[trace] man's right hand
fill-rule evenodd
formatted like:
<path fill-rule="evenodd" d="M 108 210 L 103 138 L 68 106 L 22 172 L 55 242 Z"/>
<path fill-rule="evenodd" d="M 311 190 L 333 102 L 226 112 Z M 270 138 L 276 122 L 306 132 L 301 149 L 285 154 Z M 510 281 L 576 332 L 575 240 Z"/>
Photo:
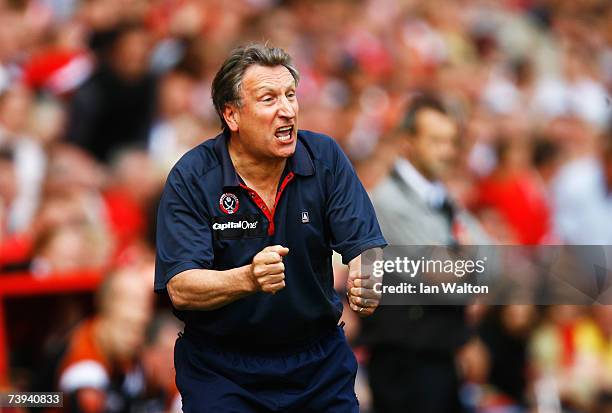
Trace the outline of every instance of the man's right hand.
<path fill-rule="evenodd" d="M 251 266 L 251 273 L 255 282 L 257 290 L 273 294 L 285 287 L 285 282 L 284 265 L 282 261 L 282 257 L 288 255 L 289 249 L 280 245 L 274 245 L 265 248 L 254 256 Z"/>

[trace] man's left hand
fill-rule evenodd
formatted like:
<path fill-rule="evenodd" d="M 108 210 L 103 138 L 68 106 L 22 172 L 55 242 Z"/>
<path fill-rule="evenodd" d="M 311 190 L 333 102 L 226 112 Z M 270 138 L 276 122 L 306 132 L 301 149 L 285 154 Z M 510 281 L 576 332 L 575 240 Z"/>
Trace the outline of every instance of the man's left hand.
<path fill-rule="evenodd" d="M 379 305 L 381 294 L 374 291 L 374 285 L 382 280 L 375 277 L 366 270 L 365 274 L 360 255 L 349 262 L 349 274 L 347 282 L 347 298 L 351 309 L 356 312 L 359 316 L 364 317 L 371 315 Z M 381 253 L 381 249 L 374 249 L 374 254 Z M 373 260 L 369 259 L 368 262 Z"/>
<path fill-rule="evenodd" d="M 347 295 L 351 309 L 356 312 L 360 316 L 365 317 L 374 313 L 380 302 L 380 293 L 377 293 L 374 289 L 375 279 L 370 277 L 366 278 L 357 278 L 352 280 L 353 285 L 348 291 Z"/>

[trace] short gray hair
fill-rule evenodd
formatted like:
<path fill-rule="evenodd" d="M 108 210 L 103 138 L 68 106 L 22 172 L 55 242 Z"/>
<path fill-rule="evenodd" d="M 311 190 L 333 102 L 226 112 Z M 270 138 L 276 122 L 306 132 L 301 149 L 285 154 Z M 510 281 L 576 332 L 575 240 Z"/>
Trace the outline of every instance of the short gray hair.
<path fill-rule="evenodd" d="M 250 44 L 252 45 L 238 47 L 233 50 L 223 64 L 215 76 L 212 85 L 211 95 L 214 107 L 221 121 L 224 130 L 228 130 L 228 126 L 223 116 L 223 112 L 227 104 L 233 103 L 240 106 L 240 90 L 243 76 L 248 67 L 255 65 L 259 65 L 268 67 L 283 66 L 288 69 L 294 79 L 297 87 L 299 79 L 299 72 L 293 64 L 291 56 L 282 49 L 259 44 Z"/>

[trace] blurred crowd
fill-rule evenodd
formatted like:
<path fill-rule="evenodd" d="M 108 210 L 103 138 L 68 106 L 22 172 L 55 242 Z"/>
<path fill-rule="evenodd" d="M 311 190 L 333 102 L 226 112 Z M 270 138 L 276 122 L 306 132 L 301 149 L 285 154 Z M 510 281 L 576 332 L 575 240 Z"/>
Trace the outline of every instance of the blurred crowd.
<path fill-rule="evenodd" d="M 407 104 L 420 93 L 438 94 L 460 125 L 460 156 L 446 184 L 459 204 L 473 212 L 496 244 L 612 244 L 612 3 L 608 0 L 148 0 L 0 0 L 0 278 L 11 273 L 27 273 L 34 277 L 55 277 L 85 269 L 118 270 L 140 278 L 154 258 L 155 206 L 168 171 L 184 152 L 221 131 L 210 97 L 210 83 L 219 66 L 233 46 L 256 41 L 284 48 L 293 56 L 302 77 L 298 88 L 300 128 L 326 133 L 337 140 L 351 159 L 365 187 L 371 190 L 388 172 L 396 157 L 397 133 Z M 471 322 L 481 336 L 463 349 L 459 358 L 465 381 L 462 400 L 473 411 L 525 411 L 527 405 L 539 411 L 612 412 L 612 309 L 604 308 L 508 306 L 470 309 Z M 67 324 L 63 357 L 55 361 L 59 373 L 68 367 L 71 344 L 97 325 L 110 326 L 101 340 L 119 355 L 106 361 L 108 371 L 127 371 L 126 357 L 165 370 L 153 353 L 167 350 L 180 326 L 171 324 L 157 305 L 142 297 L 142 315 L 122 318 L 120 309 L 110 310 L 102 290 L 94 315 L 75 329 Z M 127 344 L 112 341 L 113 316 L 124 333 L 139 325 Z M 367 375 L 357 382 L 364 412 L 368 405 Z M 358 344 L 359 322 L 347 314 L 349 336 Z M 136 293 L 152 289 L 152 271 L 145 283 L 123 289 Z M 169 334 L 159 341 L 146 332 L 152 325 Z M 367 350 L 356 346 L 360 359 L 367 360 Z M 96 397 L 84 396 L 88 406 L 96 406 Z M 34 373 L 19 385 L 32 386 Z M 169 398 L 161 410 L 177 407 Z M 150 321 L 161 317 L 166 329 Z M 171 389 L 172 382 L 151 385 Z"/>

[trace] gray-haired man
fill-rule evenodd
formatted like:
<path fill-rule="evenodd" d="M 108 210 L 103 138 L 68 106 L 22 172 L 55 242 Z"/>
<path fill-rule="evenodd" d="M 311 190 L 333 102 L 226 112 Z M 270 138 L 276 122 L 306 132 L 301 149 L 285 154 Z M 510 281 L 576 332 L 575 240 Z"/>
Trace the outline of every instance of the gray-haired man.
<path fill-rule="evenodd" d="M 176 164 L 168 178 L 158 213 L 156 291 L 168 293 L 179 317 L 186 322 L 185 333 L 176 343 L 175 358 L 178 385 L 186 412 L 359 412 L 353 386 L 357 364 L 338 323 L 343 306 L 333 288 L 331 253 L 335 249 L 349 265 L 350 275 L 347 287 L 352 310 L 364 317 L 373 313 L 380 299 L 373 289 L 374 280 L 361 272 L 361 253 L 385 245 L 371 203 L 344 154 L 330 137 L 297 129 L 298 111 L 296 92 L 298 73 L 283 50 L 256 45 L 234 50 L 213 80 L 212 98 L 223 125 L 223 133 L 191 150 Z"/>

